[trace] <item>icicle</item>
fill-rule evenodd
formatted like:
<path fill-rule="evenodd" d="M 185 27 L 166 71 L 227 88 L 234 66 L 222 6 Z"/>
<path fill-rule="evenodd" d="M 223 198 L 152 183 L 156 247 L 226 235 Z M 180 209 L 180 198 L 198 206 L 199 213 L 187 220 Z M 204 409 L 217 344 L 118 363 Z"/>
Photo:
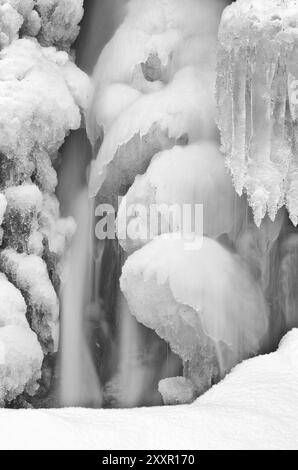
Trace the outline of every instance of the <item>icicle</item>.
<path fill-rule="evenodd" d="M 287 204 L 292 222 L 296 225 L 298 221 L 298 125 L 298 59 L 298 3 L 294 0 L 267 0 L 260 2 L 253 0 L 239 0 L 226 9 L 222 18 L 219 35 L 217 94 L 219 113 L 218 123 L 221 133 L 223 149 L 226 155 L 226 163 L 232 174 L 235 188 L 238 193 L 245 190 L 254 213 L 255 223 L 259 226 L 267 212 L 273 221 L 281 205 Z"/>

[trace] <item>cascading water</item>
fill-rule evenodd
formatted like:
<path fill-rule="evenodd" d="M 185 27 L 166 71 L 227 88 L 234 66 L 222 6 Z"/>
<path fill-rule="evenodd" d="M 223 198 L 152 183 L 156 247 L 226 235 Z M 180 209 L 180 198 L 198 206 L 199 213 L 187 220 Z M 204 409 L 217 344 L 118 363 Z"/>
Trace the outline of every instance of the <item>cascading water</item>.
<path fill-rule="evenodd" d="M 63 294 L 63 313 L 61 325 L 61 339 L 63 347 L 61 349 L 61 369 L 60 402 L 62 406 L 79 406 L 100 407 L 102 403 L 102 393 L 100 383 L 87 341 L 86 333 L 90 316 L 91 303 L 90 288 L 92 277 L 91 269 L 92 263 L 92 232 L 93 206 L 88 199 L 86 190 L 79 195 L 75 205 L 76 209 L 77 230 L 67 265 L 67 282 Z"/>

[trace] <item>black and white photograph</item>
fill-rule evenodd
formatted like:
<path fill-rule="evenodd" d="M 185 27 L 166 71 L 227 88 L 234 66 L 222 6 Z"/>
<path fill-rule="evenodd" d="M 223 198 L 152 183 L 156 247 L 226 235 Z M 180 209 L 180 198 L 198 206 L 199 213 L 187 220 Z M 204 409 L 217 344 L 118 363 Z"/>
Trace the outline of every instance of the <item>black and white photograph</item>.
<path fill-rule="evenodd" d="M 142 465 L 198 466 L 204 451 L 298 450 L 298 0 L 0 0 L 0 451 L 93 451 L 94 464 L 84 466 L 119 465 L 127 469 Z"/>

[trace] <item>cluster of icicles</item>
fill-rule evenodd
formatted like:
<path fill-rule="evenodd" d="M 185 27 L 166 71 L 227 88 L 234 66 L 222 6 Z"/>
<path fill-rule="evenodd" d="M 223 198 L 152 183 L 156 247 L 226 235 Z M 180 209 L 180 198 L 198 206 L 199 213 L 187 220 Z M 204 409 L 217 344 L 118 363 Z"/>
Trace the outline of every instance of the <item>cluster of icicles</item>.
<path fill-rule="evenodd" d="M 244 189 L 247 194 L 254 213 L 255 221 L 258 227 L 267 212 L 273 221 L 279 208 L 286 204 L 292 222 L 296 226 L 298 222 L 298 129 L 297 125 L 298 105 L 298 5 L 296 0 L 266 0 L 261 2 L 256 0 L 240 0 L 226 8 L 222 18 L 219 35 L 217 93 L 218 103 L 218 122 L 222 138 L 223 151 L 227 156 L 227 165 L 231 172 L 237 193 L 241 195 Z"/>

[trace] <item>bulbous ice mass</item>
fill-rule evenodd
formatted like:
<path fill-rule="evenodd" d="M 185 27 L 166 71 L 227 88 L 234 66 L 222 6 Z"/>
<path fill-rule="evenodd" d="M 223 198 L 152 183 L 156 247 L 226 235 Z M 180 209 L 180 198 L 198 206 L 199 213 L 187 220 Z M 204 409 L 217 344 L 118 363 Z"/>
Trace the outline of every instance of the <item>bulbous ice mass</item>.
<path fill-rule="evenodd" d="M 18 184 L 28 178 L 37 170 L 40 180 L 43 181 L 42 174 L 48 174 L 47 170 L 42 173 L 42 162 L 40 158 L 40 153 L 46 153 L 53 156 L 63 142 L 69 130 L 79 128 L 81 122 L 80 107 L 83 103 L 78 102 L 77 90 L 89 86 L 89 81 L 86 75 L 82 72 L 71 62 L 65 52 L 58 52 L 53 48 L 42 48 L 34 39 L 22 39 L 15 42 L 0 52 L 0 104 L 2 111 L 0 117 L 0 151 L 4 158 L 1 164 L 1 186 L 6 183 L 12 183 L 11 178 Z M 44 164 L 48 166 L 47 158 Z"/>
<path fill-rule="evenodd" d="M 221 131 L 223 150 L 227 157 L 227 163 L 231 171 L 237 192 L 241 194 L 243 189 L 247 192 L 250 204 L 253 209 L 256 223 L 259 226 L 266 213 L 274 220 L 278 209 L 285 204 L 289 210 L 290 218 L 295 226 L 298 221 L 298 206 L 297 121 L 298 109 L 297 90 L 298 68 L 298 2 L 294 0 L 238 0 L 223 12 L 219 35 L 217 90 L 218 110 L 218 123 Z"/>
<path fill-rule="evenodd" d="M 179 146 L 166 150 L 155 156 L 145 174 L 137 177 L 119 207 L 117 222 L 117 233 L 120 244 L 126 252 L 134 251 L 162 233 L 186 230 L 215 238 L 226 233 L 234 240 L 238 233 L 246 215 L 246 200 L 242 199 L 235 193 L 230 176 L 225 168 L 223 156 L 215 143 L 207 142 L 185 146 Z M 203 211 L 203 220 L 199 219 L 195 210 L 197 205 L 202 205 Z"/>
<path fill-rule="evenodd" d="M 145 171 L 154 155 L 165 148 L 173 147 L 177 143 L 185 144 L 197 141 L 200 137 L 207 138 L 213 136 L 215 130 L 213 117 L 214 113 L 213 101 L 210 97 L 207 83 L 203 81 L 197 69 L 193 67 L 186 67 L 178 72 L 170 83 L 158 91 L 141 96 L 116 119 L 106 135 L 91 171 L 90 184 L 90 195 L 94 197 L 105 183 L 100 194 L 124 194 L 127 187 L 132 184 L 136 175 Z"/>
<path fill-rule="evenodd" d="M 246 266 L 238 256 L 230 253 L 214 240 L 204 237 L 201 250 L 194 241 L 190 245 L 182 239 L 175 239 L 168 234 L 161 236 L 130 256 L 124 265 L 121 278 L 121 288 L 128 301 L 132 314 L 144 325 L 156 331 L 158 335 L 169 343 L 172 350 L 182 358 L 186 377 L 191 379 L 195 385 L 197 393 L 201 393 L 211 386 L 212 381 L 221 377 L 240 361 L 260 352 L 265 343 L 268 326 L 268 313 L 264 298 L 260 288 L 253 280 Z"/>
<path fill-rule="evenodd" d="M 28 315 L 31 327 L 38 337 L 44 352 L 56 352 L 58 347 L 59 327 L 59 306 L 58 299 L 53 286 L 49 278 L 45 262 L 39 257 L 35 255 L 28 255 L 24 253 L 18 253 L 11 249 L 6 249 L 1 252 L 0 257 L 0 267 L 6 274 L 9 279 L 24 295 L 29 308 Z"/>
<path fill-rule="evenodd" d="M 25 391 L 29 394 L 33 394 L 38 387 L 37 381 L 40 377 L 43 358 L 43 354 L 35 334 L 30 328 L 26 319 L 26 304 L 21 294 L 7 279 L 3 274 L 0 274 L 0 406 L 3 406 L 5 402 L 9 402 Z"/>

